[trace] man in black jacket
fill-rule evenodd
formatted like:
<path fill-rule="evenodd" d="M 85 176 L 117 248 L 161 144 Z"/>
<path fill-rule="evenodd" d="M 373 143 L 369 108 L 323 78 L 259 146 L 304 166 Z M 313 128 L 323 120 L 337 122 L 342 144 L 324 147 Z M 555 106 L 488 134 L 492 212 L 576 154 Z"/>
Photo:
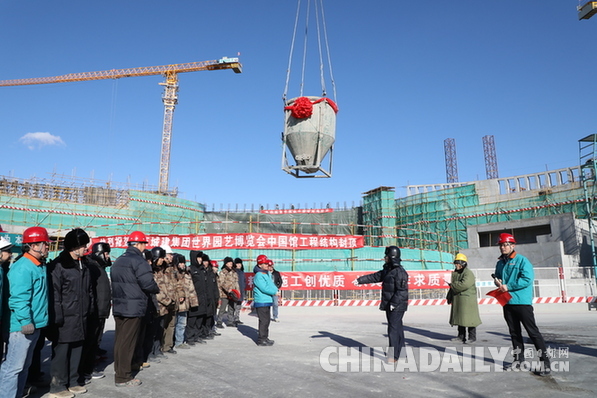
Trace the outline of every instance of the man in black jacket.
<path fill-rule="evenodd" d="M 275 269 L 273 260 L 270 259 L 268 262 L 269 267 L 269 271 L 272 277 L 274 283 L 278 289 L 278 295 L 273 297 L 272 310 L 272 318 L 271 320 L 275 322 L 279 322 L 278 315 L 278 311 L 280 297 L 281 293 L 280 290 L 283 284 L 283 280 L 280 272 Z"/>
<path fill-rule="evenodd" d="M 88 317 L 87 334 L 85 341 L 81 362 L 79 369 L 79 384 L 88 384 L 93 379 L 103 378 L 105 376 L 103 372 L 95 370 L 96 358 L 98 354 L 106 353 L 105 349 L 101 352 L 100 347 L 106 320 L 109 317 L 111 308 L 111 293 L 110 280 L 105 269 L 111 265 L 110 253 L 111 249 L 109 244 L 104 242 L 98 242 L 93 245 L 89 256 L 87 265 L 91 279 L 91 287 L 95 297 L 96 305 L 91 308 L 91 312 Z"/>
<path fill-rule="evenodd" d="M 148 296 L 159 292 L 158 286 L 154 280 L 151 267 L 145 259 L 143 253 L 148 242 L 145 234 L 139 231 L 135 231 L 128 237 L 128 249 L 114 263 L 111 269 L 113 312 L 115 323 L 114 362 L 115 374 L 115 383 L 117 387 L 140 386 L 141 380 L 132 377 L 132 361 L 139 334 L 139 329 L 142 317 L 145 316 L 148 302 Z"/>
<path fill-rule="evenodd" d="M 362 276 L 357 279 L 357 284 L 365 284 L 382 282 L 382 295 L 381 299 L 380 310 L 385 311 L 388 323 L 388 335 L 389 339 L 388 360 L 389 363 L 394 363 L 399 357 L 401 350 L 405 345 L 402 319 L 408 306 L 408 274 L 401 265 L 400 250 L 397 246 L 390 246 L 385 249 L 385 263 L 382 270 L 375 273 Z"/>
<path fill-rule="evenodd" d="M 52 342 L 52 348 L 50 397 L 54 398 L 65 397 L 71 397 L 75 394 L 85 393 L 87 389 L 79 384 L 78 369 L 82 354 L 86 333 L 87 321 L 92 308 L 96 305 L 91 285 L 91 279 L 88 266 L 88 260 L 85 255 L 90 239 L 86 232 L 78 227 L 65 234 L 64 243 L 64 250 L 48 266 L 51 282 L 50 294 L 52 298 L 50 305 L 52 316 L 48 331 L 49 338 Z"/>

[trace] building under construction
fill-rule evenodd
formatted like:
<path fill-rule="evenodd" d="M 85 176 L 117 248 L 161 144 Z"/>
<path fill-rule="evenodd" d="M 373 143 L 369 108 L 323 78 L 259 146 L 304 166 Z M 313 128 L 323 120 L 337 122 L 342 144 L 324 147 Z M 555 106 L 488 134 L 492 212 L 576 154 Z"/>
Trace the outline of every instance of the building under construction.
<path fill-rule="evenodd" d="M 463 252 L 470 258 L 469 266 L 478 273 L 478 281 L 488 280 L 498 254 L 496 246 L 497 235 L 502 232 L 512 233 L 518 242 L 520 252 L 525 254 L 537 269 L 538 289 L 548 289 L 549 293 L 537 291 L 535 295 L 561 295 L 562 283 L 557 283 L 558 275 L 567 281 L 568 295 L 594 296 L 595 275 L 594 209 L 597 169 L 597 137 L 593 134 L 579 141 L 579 166 L 525 175 L 474 181 L 407 187 L 407 196 L 397 198 L 393 187 L 379 187 L 364 193 L 361 205 L 345 208 L 301 209 L 297 208 L 208 211 L 203 204 L 162 194 L 150 187 L 137 187 L 68 180 L 22 180 L 10 177 L 0 177 L 0 221 L 5 235 L 18 245 L 19 234 L 27 227 L 37 225 L 46 227 L 54 240 L 53 251 L 60 250 L 62 237 L 73 227 L 82 227 L 93 237 L 120 237 L 138 229 L 154 237 L 153 243 L 160 244 L 159 237 L 166 237 L 173 247 L 190 247 L 178 244 L 181 235 L 195 242 L 215 260 L 230 256 L 250 260 L 262 253 L 273 259 L 279 271 L 362 271 L 379 269 L 385 246 L 395 244 L 402 248 L 403 264 L 407 270 L 451 270 L 455 252 Z M 225 238 L 231 241 L 247 234 L 258 240 L 261 235 L 326 236 L 314 245 L 306 247 L 271 246 L 264 240 L 264 244 L 204 246 Z M 350 245 L 343 236 L 360 239 L 362 245 Z M 122 247 L 123 243 L 113 239 L 113 247 Z M 542 277 L 551 282 L 541 285 Z M 114 249 L 114 256 L 122 251 Z"/>

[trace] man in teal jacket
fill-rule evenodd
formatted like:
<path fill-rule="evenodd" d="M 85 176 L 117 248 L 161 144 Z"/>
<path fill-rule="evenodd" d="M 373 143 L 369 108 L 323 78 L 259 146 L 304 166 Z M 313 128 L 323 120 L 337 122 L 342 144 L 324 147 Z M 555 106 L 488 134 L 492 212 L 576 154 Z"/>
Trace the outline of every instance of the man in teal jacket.
<path fill-rule="evenodd" d="M 10 322 L 8 351 L 5 359 L 0 368 L 0 381 L 3 397 L 18 398 L 23 397 L 23 391 L 35 346 L 40 335 L 40 329 L 48 326 L 48 283 L 45 262 L 49 249 L 49 239 L 46 229 L 41 227 L 32 227 L 25 230 L 23 234 L 23 256 L 10 267 L 8 274 L 8 280 L 10 292 L 8 303 Z"/>
<path fill-rule="evenodd" d="M 521 325 L 524 326 L 537 351 L 541 364 L 540 368 L 535 370 L 535 374 L 542 376 L 550 375 L 550 362 L 544 340 L 541 333 L 536 325 L 532 303 L 534 274 L 533 267 L 529 260 L 515 251 L 516 242 L 512 234 L 502 233 L 498 242 L 501 253 L 497 263 L 494 276 L 496 284 L 501 292 L 510 292 L 512 297 L 503 308 L 504 317 L 508 326 L 512 342 L 514 361 L 510 366 L 505 367 L 506 370 L 519 370 L 521 362 L 524 358 L 524 345 Z"/>
<path fill-rule="evenodd" d="M 275 342 L 269 339 L 269 326 L 271 318 L 270 309 L 273 303 L 273 299 L 277 295 L 278 289 L 274 283 L 269 272 L 269 260 L 264 254 L 257 256 L 257 265 L 254 269 L 255 274 L 253 283 L 254 283 L 253 293 L 254 295 L 254 307 L 257 313 L 259 321 L 258 332 L 258 338 L 257 345 L 262 346 L 272 346 Z"/>

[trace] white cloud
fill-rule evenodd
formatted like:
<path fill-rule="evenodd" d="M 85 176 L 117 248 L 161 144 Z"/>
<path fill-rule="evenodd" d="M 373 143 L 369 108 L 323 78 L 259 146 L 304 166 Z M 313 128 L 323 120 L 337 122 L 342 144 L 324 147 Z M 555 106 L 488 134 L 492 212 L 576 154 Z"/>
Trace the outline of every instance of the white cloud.
<path fill-rule="evenodd" d="M 28 133 L 21 137 L 19 140 L 31 150 L 40 149 L 45 146 L 60 145 L 65 145 L 64 141 L 59 136 L 55 136 L 49 133 L 45 132 L 37 132 L 33 133 Z"/>

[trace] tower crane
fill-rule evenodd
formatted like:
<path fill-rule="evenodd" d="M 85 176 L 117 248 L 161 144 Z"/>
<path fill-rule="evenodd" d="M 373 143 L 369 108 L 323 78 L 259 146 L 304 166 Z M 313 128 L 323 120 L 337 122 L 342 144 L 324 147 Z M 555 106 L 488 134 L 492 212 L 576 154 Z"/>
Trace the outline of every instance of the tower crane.
<path fill-rule="evenodd" d="M 102 71 L 77 73 L 51 77 L 5 80 L 0 80 L 0 86 L 13 86 L 58 83 L 121 78 L 139 76 L 164 75 L 165 81 L 159 85 L 165 86 L 162 98 L 164 105 L 164 114 L 160 163 L 159 182 L 158 189 L 161 194 L 168 194 L 168 188 L 170 155 L 173 117 L 173 113 L 178 100 L 178 73 L 211 70 L 231 69 L 236 73 L 242 73 L 242 66 L 237 58 L 226 57 L 216 60 L 166 65 Z"/>

